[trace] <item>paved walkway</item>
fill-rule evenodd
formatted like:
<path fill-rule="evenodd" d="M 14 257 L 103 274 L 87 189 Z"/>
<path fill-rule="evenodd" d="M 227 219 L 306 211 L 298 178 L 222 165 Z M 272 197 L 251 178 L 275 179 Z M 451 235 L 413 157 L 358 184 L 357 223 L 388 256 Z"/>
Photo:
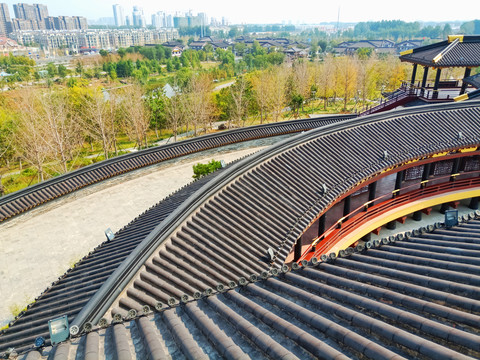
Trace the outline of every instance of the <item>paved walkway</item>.
<path fill-rule="evenodd" d="M 127 224 L 138 215 L 181 187 L 191 182 L 193 173 L 192 166 L 199 162 L 205 163 L 212 159 L 230 162 L 260 150 L 276 140 L 265 139 L 212 150 L 165 162 L 158 165 L 120 176 L 86 188 L 37 208 L 0 225 L 0 328 L 13 318 L 12 313 L 23 308 L 69 268 L 90 251 L 105 240 L 104 230 L 110 227 L 115 232 Z"/>

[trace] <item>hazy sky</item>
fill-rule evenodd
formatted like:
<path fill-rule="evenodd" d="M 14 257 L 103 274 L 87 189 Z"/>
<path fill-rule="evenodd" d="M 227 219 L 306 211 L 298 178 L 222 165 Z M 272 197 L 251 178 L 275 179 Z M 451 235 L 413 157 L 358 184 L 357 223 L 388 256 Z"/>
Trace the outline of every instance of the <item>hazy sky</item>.
<path fill-rule="evenodd" d="M 75 15 L 84 16 L 90 19 L 96 19 L 102 17 L 113 17 L 112 5 L 117 3 L 123 6 L 125 15 L 131 14 L 133 5 L 137 5 L 143 7 L 148 24 L 151 19 L 150 15 L 158 11 L 166 11 L 170 12 L 192 10 L 194 14 L 198 12 L 206 12 L 208 17 L 215 17 L 219 19 L 224 16 L 232 23 L 280 23 L 284 21 L 291 21 L 294 25 L 298 22 L 304 23 L 336 22 L 340 10 L 340 22 L 354 22 L 374 20 L 435 21 L 453 21 L 457 20 L 466 21 L 480 18 L 480 0 L 464 0 L 442 6 L 440 1 L 396 0 L 391 1 L 381 0 L 344 0 L 336 1 L 306 0 L 282 1 L 242 0 L 183 0 L 169 1 L 147 0 L 35 0 L 27 3 L 40 3 L 48 6 L 49 14 L 53 16 L 63 15 L 70 16 Z M 13 18 L 13 4 L 21 1 L 17 0 L 1 1 L 7 3 Z"/>

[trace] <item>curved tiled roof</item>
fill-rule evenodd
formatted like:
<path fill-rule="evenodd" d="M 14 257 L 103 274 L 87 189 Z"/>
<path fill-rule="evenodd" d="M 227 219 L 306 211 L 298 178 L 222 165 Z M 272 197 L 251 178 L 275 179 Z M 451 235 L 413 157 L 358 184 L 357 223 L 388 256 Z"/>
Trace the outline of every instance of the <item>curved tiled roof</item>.
<path fill-rule="evenodd" d="M 30 346 L 38 336 L 43 336 L 49 344 L 48 320 L 67 315 L 70 323 L 114 271 L 148 234 L 186 199 L 208 181 L 212 175 L 194 182 L 173 194 L 146 211 L 116 233 L 113 241 L 107 241 L 100 245 L 82 259 L 71 269 L 56 281 L 29 306 L 27 310 L 11 323 L 8 329 L 3 330 L 0 335 L 0 353 L 12 347 L 20 351 Z M 220 170 L 213 175 L 217 175 L 224 170 Z"/>
<path fill-rule="evenodd" d="M 128 309 L 135 308 L 140 309 L 146 304 L 152 306 L 192 299 L 221 283 L 216 290 L 223 292 L 223 288 L 240 284 L 252 273 L 268 276 L 268 270 L 272 271 L 272 266 L 261 260 L 270 246 L 275 252 L 274 268 L 281 266 L 296 240 L 314 216 L 359 182 L 385 169 L 403 162 L 436 153 L 480 144 L 480 101 L 432 106 L 387 113 L 348 121 L 341 125 L 333 125 L 293 137 L 246 160 L 241 161 L 216 176 L 214 180 L 204 183 L 179 206 L 171 210 L 160 225 L 148 233 L 158 222 L 148 230 L 139 222 L 138 231 L 144 238 L 113 273 L 82 309 L 74 321 L 81 325 L 87 320 L 96 323 L 110 306 L 113 296 L 123 292 L 110 313 L 125 316 Z M 185 333 L 174 312 L 185 311 L 183 306 L 174 310 L 167 310 L 164 314 L 171 314 L 171 327 Z M 118 345 L 128 341 L 120 329 Z M 135 279 L 130 278 L 139 268 L 142 272 Z M 184 347 L 196 349 L 189 339 Z M 194 316 L 204 319 L 201 313 L 192 310 Z M 158 334 L 157 330 L 147 329 L 149 334 Z M 99 305 L 98 299 L 107 301 Z"/>
<path fill-rule="evenodd" d="M 384 245 L 343 258 L 274 276 L 195 301 L 96 331 L 62 344 L 42 355 L 51 359 L 74 359 L 78 360 L 98 358 L 105 352 L 120 359 L 218 359 L 222 358 L 239 359 L 403 359 L 424 358 L 447 359 L 471 359 L 480 357 L 480 219 L 468 221 L 450 229 L 437 226 L 429 233 L 425 229 L 383 240 Z"/>
<path fill-rule="evenodd" d="M 200 190 L 154 233 L 130 257 L 130 262 L 116 272 L 83 310 L 76 322 L 91 321 L 95 323 L 103 316 L 124 315 L 129 308 L 171 300 L 178 302 L 183 298 L 196 297 L 220 287 L 233 286 L 241 279 L 267 271 L 273 266 L 282 266 L 294 243 L 316 215 L 320 213 L 339 197 L 357 184 L 391 166 L 437 153 L 480 144 L 480 109 L 478 101 L 462 107 L 443 105 L 430 107 L 428 111 L 423 107 L 366 118 L 347 121 L 343 125 L 328 126 L 290 139 L 272 149 L 267 149 L 252 158 L 241 161 L 215 179 L 214 186 L 207 184 Z M 271 264 L 264 260 L 268 247 L 274 250 L 274 258 Z M 108 313 L 113 297 L 118 297 Z"/>
<path fill-rule="evenodd" d="M 480 36 L 460 36 L 453 37 L 449 40 L 425 46 L 415 48 L 406 52 L 401 56 L 399 60 L 419 64 L 424 66 L 439 67 L 475 67 L 480 66 Z"/>

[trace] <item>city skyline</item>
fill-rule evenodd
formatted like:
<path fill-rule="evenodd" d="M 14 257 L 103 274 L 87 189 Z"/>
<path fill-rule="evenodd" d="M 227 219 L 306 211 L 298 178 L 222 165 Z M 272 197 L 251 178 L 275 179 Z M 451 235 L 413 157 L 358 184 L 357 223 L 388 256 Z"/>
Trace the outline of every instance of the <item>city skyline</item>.
<path fill-rule="evenodd" d="M 122 0 L 103 1 L 85 0 L 80 1 L 76 0 L 67 2 L 56 0 L 38 0 L 33 3 L 45 4 L 52 16 L 83 16 L 92 20 L 108 17 L 113 18 L 113 5 L 118 4 L 123 7 L 124 16 L 132 15 L 133 6 L 143 7 L 148 24 L 152 15 L 159 11 L 170 12 L 186 12 L 190 10 L 194 13 L 205 13 L 210 17 L 220 19 L 224 17 L 228 19 L 230 24 L 255 23 L 290 23 L 294 24 L 303 23 L 311 24 L 325 22 L 351 22 L 393 20 L 433 22 L 471 21 L 478 17 L 478 11 L 470 11 L 479 7 L 478 0 L 465 0 L 460 7 L 445 7 L 405 0 L 400 3 L 388 3 L 378 0 L 359 2 L 355 0 L 346 0 L 324 4 L 310 0 L 302 0 L 296 1 L 294 6 L 277 6 L 257 1 L 245 0 L 235 6 L 217 0 L 213 1 L 200 2 L 191 0 L 179 0 L 173 3 L 161 4 L 152 0 L 136 0 L 132 1 Z M 19 1 L 5 1 L 13 16 L 13 5 Z"/>

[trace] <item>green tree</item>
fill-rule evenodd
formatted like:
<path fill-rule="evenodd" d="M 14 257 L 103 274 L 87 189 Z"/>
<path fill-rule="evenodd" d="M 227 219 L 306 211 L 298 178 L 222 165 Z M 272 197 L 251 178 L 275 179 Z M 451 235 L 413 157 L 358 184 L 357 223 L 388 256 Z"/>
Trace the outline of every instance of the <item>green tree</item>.
<path fill-rule="evenodd" d="M 480 20 L 474 20 L 465 23 L 461 25 L 460 29 L 463 34 L 468 35 L 480 35 Z"/>
<path fill-rule="evenodd" d="M 58 73 L 58 74 L 61 78 L 65 78 L 67 74 L 67 69 L 64 65 L 60 64 L 57 69 Z"/>
<path fill-rule="evenodd" d="M 117 78 L 117 73 L 115 69 L 113 68 L 109 71 L 109 75 L 112 81 L 115 81 Z"/>
<path fill-rule="evenodd" d="M 127 52 L 126 49 L 122 48 L 120 48 L 117 50 L 117 54 L 123 59 L 125 56 Z"/>
<path fill-rule="evenodd" d="M 443 38 L 446 38 L 453 33 L 453 31 L 450 25 L 450 23 L 449 25 L 448 23 L 444 25 L 443 32 Z"/>
<path fill-rule="evenodd" d="M 293 93 L 291 96 L 290 102 L 289 104 L 292 110 L 295 114 L 296 118 L 300 117 L 299 116 L 299 111 L 302 106 L 303 106 L 304 98 L 303 96 L 297 93 Z"/>
<path fill-rule="evenodd" d="M 149 93 L 146 99 L 147 104 L 149 108 L 150 120 L 150 127 L 154 128 L 157 139 L 162 135 L 162 129 L 165 128 L 167 122 L 166 118 L 165 107 L 165 97 L 161 89 L 155 89 Z"/>
<path fill-rule="evenodd" d="M 81 62 L 79 61 L 77 61 L 76 68 L 75 70 L 76 74 L 82 76 L 83 74 L 83 66 Z"/>
<path fill-rule="evenodd" d="M 57 74 L 57 69 L 54 63 L 53 62 L 49 62 L 47 65 L 47 69 L 48 75 L 51 79 L 52 78 Z"/>
<path fill-rule="evenodd" d="M 246 45 L 243 43 L 239 42 L 234 45 L 234 49 L 237 55 L 239 56 L 243 56 L 245 52 L 246 48 Z"/>
<path fill-rule="evenodd" d="M 317 43 L 322 52 L 325 52 L 328 44 L 326 40 L 319 40 Z"/>
<path fill-rule="evenodd" d="M 314 43 L 313 42 L 310 48 L 310 56 L 312 61 L 314 61 L 316 59 L 318 51 L 318 45 Z"/>
<path fill-rule="evenodd" d="M 174 68 L 172 60 L 168 59 L 170 60 L 167 60 L 166 67 L 167 71 L 169 72 L 173 72 L 174 70 Z"/>

